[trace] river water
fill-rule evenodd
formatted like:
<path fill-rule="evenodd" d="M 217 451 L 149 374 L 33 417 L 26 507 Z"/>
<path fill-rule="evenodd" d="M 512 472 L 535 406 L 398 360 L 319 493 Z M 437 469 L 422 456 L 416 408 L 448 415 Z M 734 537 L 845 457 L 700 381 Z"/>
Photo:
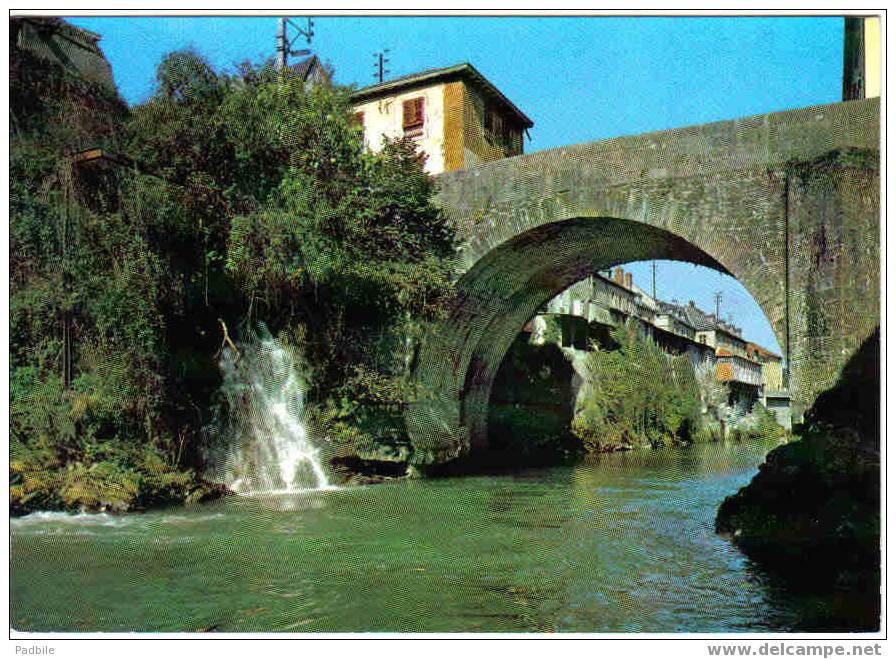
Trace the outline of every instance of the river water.
<path fill-rule="evenodd" d="M 603 455 L 578 465 L 494 475 L 394 482 L 380 485 L 256 498 L 234 497 L 200 506 L 118 516 L 40 513 L 11 521 L 11 625 L 18 630 L 99 631 L 388 631 L 399 632 L 490 631 L 665 632 L 745 632 L 842 629 L 864 624 L 854 601 L 827 593 L 799 594 L 765 573 L 712 530 L 720 500 L 748 482 L 772 444 L 744 443 Z"/>

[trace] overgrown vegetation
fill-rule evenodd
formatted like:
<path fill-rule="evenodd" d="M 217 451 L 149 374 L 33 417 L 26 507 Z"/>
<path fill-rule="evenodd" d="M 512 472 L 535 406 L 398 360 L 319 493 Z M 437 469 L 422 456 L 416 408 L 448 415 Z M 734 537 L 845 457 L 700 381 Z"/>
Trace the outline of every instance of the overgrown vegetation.
<path fill-rule="evenodd" d="M 671 356 L 663 352 L 650 337 L 642 333 L 636 322 L 631 321 L 611 331 L 613 347 L 609 348 L 594 343 L 584 361 L 584 379 L 572 425 L 574 434 L 581 439 L 585 450 L 591 452 L 707 441 L 754 439 L 781 439 L 787 434 L 772 414 L 757 401 L 748 414 L 739 413 L 738 408 L 730 403 L 730 387 L 717 379 L 714 361 L 706 360 L 694 366 L 686 355 Z"/>
<path fill-rule="evenodd" d="M 583 441 L 586 450 L 595 451 L 690 442 L 701 427 L 701 407 L 699 393 L 691 364 L 686 356 L 668 357 L 650 338 L 643 335 L 635 322 L 630 321 L 612 331 L 612 338 L 619 347 L 610 351 L 594 343 L 584 362 L 585 374 L 572 431 Z"/>
<path fill-rule="evenodd" d="M 298 79 L 280 80 L 271 65 L 241 65 L 233 74 L 220 74 L 193 51 L 170 53 L 157 68 L 157 91 L 149 101 L 129 110 L 113 92 L 91 84 L 50 61 L 37 59 L 11 42 L 10 255 L 11 506 L 16 513 L 39 508 L 125 509 L 205 496 L 214 489 L 199 478 L 202 434 L 219 380 L 217 365 L 224 327 L 236 336 L 240 327 L 263 318 L 283 342 L 302 352 L 310 364 L 308 398 L 322 432 L 343 446 L 403 439 L 399 412 L 407 393 L 404 379 L 415 334 L 450 292 L 447 263 L 453 251 L 450 229 L 430 202 L 433 186 L 411 144 L 397 141 L 376 156 L 364 151 L 345 88 L 322 85 L 309 89 Z M 71 153 L 97 144 L 125 156 L 116 163 L 73 165 Z M 71 353 L 71 382 L 66 382 L 65 355 Z M 63 348 L 66 324 L 69 328 L 71 351 Z"/>
<path fill-rule="evenodd" d="M 573 367 L 556 343 L 546 342 L 542 345 L 533 345 L 524 334 L 514 341 L 503 360 L 493 384 L 489 404 L 488 434 L 489 446 L 495 461 L 501 466 L 553 462 L 575 455 L 580 443 L 571 435 L 570 428 L 574 410 Z M 549 318 L 548 328 L 554 324 Z"/>

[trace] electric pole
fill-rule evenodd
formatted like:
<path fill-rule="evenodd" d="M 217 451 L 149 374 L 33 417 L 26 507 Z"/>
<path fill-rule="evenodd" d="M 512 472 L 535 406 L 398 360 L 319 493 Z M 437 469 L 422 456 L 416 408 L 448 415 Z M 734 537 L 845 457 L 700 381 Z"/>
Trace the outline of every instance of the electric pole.
<path fill-rule="evenodd" d="M 392 72 L 385 68 L 390 61 L 387 55 L 391 50 L 387 48 L 382 51 L 373 53 L 374 60 L 374 72 L 373 77 L 380 83 L 384 82 L 385 75 Z"/>
<path fill-rule="evenodd" d="M 299 37 L 305 37 L 308 45 L 310 46 L 314 33 L 313 29 L 314 23 L 312 18 L 307 18 L 307 24 L 305 28 L 301 28 L 297 25 L 289 18 L 281 17 L 278 25 L 276 53 L 277 51 L 276 67 L 279 71 L 283 71 L 287 68 L 289 56 L 309 55 L 312 51 L 308 49 L 293 51 L 292 46 Z M 297 33 L 290 39 L 288 33 L 288 28 L 291 26 Z"/>
<path fill-rule="evenodd" d="M 70 272 L 68 258 L 68 239 L 73 190 L 73 164 L 67 163 L 68 169 L 64 177 L 62 225 L 61 232 L 61 262 L 63 297 L 62 322 L 62 371 L 63 387 L 66 391 L 71 387 L 72 379 L 72 354 L 71 335 L 72 315 L 69 307 L 71 299 L 70 290 Z"/>
<path fill-rule="evenodd" d="M 652 295 L 654 300 L 658 299 L 657 298 L 656 285 L 656 280 L 657 266 L 655 261 L 651 265 L 652 271 Z"/>
<path fill-rule="evenodd" d="M 715 300 L 715 315 L 717 322 L 721 322 L 720 313 L 720 305 L 722 298 L 722 291 L 717 291 L 714 296 Z"/>

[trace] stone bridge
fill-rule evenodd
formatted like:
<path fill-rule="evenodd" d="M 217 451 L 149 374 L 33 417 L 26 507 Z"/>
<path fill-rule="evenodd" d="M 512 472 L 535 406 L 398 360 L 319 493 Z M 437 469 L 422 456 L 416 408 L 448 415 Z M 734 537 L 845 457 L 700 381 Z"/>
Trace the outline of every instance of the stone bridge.
<path fill-rule="evenodd" d="M 840 368 L 879 324 L 879 100 L 870 98 L 565 147 L 498 161 L 440 176 L 438 202 L 455 224 L 461 244 L 457 269 L 458 294 L 445 320 L 431 330 L 416 355 L 415 372 L 419 394 L 405 414 L 414 449 L 413 462 L 422 465 L 450 461 L 487 446 L 487 412 L 492 383 L 506 351 L 527 320 L 550 298 L 591 272 L 626 262 L 657 259 L 681 260 L 714 268 L 738 278 L 763 309 L 791 366 L 791 384 L 795 404 L 805 407 L 836 381 Z"/>

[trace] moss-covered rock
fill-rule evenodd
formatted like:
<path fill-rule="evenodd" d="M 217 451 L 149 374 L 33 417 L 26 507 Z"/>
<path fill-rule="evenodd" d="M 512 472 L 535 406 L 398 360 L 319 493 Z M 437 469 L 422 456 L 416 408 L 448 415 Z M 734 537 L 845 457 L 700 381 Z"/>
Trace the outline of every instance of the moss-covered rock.
<path fill-rule="evenodd" d="M 879 365 L 879 338 L 876 332 L 863 345 L 846 366 L 836 387 L 820 397 L 808 415 L 800 439 L 771 451 L 754 479 L 737 493 L 724 501 L 717 516 L 716 531 L 727 535 L 749 555 L 766 567 L 807 583 L 862 590 L 871 602 L 878 597 L 880 558 L 880 516 Z"/>
<path fill-rule="evenodd" d="M 879 454 L 869 448 L 858 433 L 845 429 L 815 429 L 801 439 L 773 450 L 749 485 L 725 500 L 720 508 L 716 524 L 717 531 L 727 534 L 748 553 L 766 562 L 804 564 L 811 562 L 815 569 L 822 565 L 827 569 L 862 569 L 878 564 L 879 520 Z"/>

